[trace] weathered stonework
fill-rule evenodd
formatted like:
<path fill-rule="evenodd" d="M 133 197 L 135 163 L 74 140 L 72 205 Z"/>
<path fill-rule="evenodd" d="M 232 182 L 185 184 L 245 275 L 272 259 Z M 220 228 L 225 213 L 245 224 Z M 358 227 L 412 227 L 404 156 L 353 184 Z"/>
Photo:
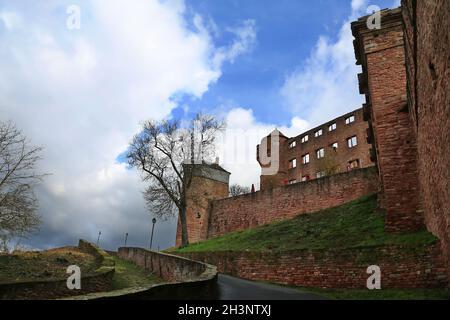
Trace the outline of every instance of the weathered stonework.
<path fill-rule="evenodd" d="M 372 142 L 375 150 L 382 188 L 382 194 L 380 207 L 386 209 L 386 230 L 394 232 L 406 232 L 418 230 L 424 228 L 423 215 L 419 197 L 419 182 L 417 168 L 417 147 L 415 135 L 411 129 L 409 117 L 406 90 L 406 80 L 403 29 L 400 9 L 382 11 L 381 29 L 369 30 L 366 25 L 367 17 L 361 18 L 352 24 L 352 30 L 355 37 L 355 47 L 357 63 L 362 66 L 363 74 L 359 77 L 361 90 L 366 94 L 366 104 L 369 111 L 368 118 L 373 134 Z"/>
<path fill-rule="evenodd" d="M 277 173 L 268 175 L 264 174 L 264 169 L 271 164 L 264 164 L 260 157 L 260 152 L 265 152 L 262 149 L 263 142 L 257 146 L 257 158 L 262 168 L 262 173 L 260 179 L 260 189 L 265 190 L 293 183 L 299 183 L 304 179 L 311 180 L 316 179 L 319 172 L 330 170 L 332 166 L 334 173 L 341 173 L 349 171 L 355 168 L 350 168 L 351 164 L 357 165 L 357 168 L 364 168 L 374 166 L 370 156 L 370 146 L 367 141 L 366 136 L 368 125 L 363 118 L 363 109 L 358 109 L 346 114 L 305 132 L 295 137 L 289 138 L 280 133 L 279 150 L 279 164 Z M 267 139 L 267 150 L 265 150 L 267 155 L 272 155 L 275 150 L 271 150 L 271 137 L 270 135 L 262 140 Z M 347 138 L 356 137 L 357 145 L 349 148 Z M 316 151 L 323 148 L 325 157 L 318 160 Z M 309 154 L 309 162 L 304 165 L 302 161 L 303 156 Z M 296 168 L 290 168 L 290 161 L 296 158 Z M 322 130 L 322 135 L 315 137 L 315 133 L 319 130 Z M 302 138 L 308 136 L 308 141 L 302 142 Z M 353 122 L 345 123 L 351 117 L 353 117 Z M 336 127 L 330 131 L 330 126 L 334 124 Z M 337 148 L 332 147 L 336 142 Z M 292 143 L 295 143 L 295 147 L 292 147 Z"/>
<path fill-rule="evenodd" d="M 450 276 L 450 150 L 450 7 L 450 1 L 444 0 L 429 0 L 425 1 L 405 0 L 401 2 L 405 31 L 405 43 L 408 98 L 411 123 L 411 127 L 417 138 L 417 146 L 418 170 L 420 193 L 425 215 L 425 221 L 428 229 L 440 238 L 442 243 L 442 250 L 446 259 Z"/>
<path fill-rule="evenodd" d="M 306 182 L 253 193 L 237 197 L 214 201 L 211 205 L 210 218 L 207 237 L 211 238 L 228 233 L 291 218 L 303 213 L 309 213 L 328 208 L 338 206 L 368 194 L 378 192 L 378 177 L 375 167 L 368 168 L 355 170 L 349 173 L 344 173 Z"/>
<path fill-rule="evenodd" d="M 382 288 L 439 288 L 448 286 L 448 280 L 444 263 L 440 254 L 440 247 L 437 243 L 429 246 L 406 247 L 398 246 L 385 246 L 361 248 L 314 250 L 299 250 L 283 252 L 219 252 L 207 252 L 185 253 L 180 255 L 199 261 L 203 261 L 217 266 L 220 272 L 247 279 L 261 281 L 267 281 L 281 284 L 307 287 L 326 288 L 348 288 L 365 289 L 368 277 L 367 268 L 371 265 L 378 265 L 382 269 L 381 278 Z"/>

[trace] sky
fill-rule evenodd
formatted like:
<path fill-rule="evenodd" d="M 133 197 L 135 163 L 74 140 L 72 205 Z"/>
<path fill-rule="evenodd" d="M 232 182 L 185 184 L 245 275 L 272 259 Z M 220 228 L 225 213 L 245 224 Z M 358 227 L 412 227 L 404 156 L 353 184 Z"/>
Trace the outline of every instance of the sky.
<path fill-rule="evenodd" d="M 255 149 L 261 138 L 276 128 L 291 137 L 328 120 L 361 107 L 364 98 L 358 93 L 357 76 L 361 69 L 355 65 L 350 22 L 366 14 L 370 5 L 386 8 L 398 7 L 399 0 L 264 0 L 78 0 L 14 1 L 0 0 L 0 121 L 13 121 L 33 143 L 44 147 L 43 158 L 38 165 L 41 172 L 51 173 L 36 190 L 40 205 L 39 212 L 43 222 L 39 232 L 19 243 L 24 246 L 37 249 L 76 244 L 80 238 L 95 242 L 101 230 L 100 246 L 113 250 L 124 243 L 125 232 L 129 234 L 128 245 L 148 247 L 152 215 L 141 196 L 145 187 L 138 172 L 127 167 L 120 159 L 143 120 L 171 118 L 185 119 L 200 111 L 211 114 L 226 121 L 228 127 L 216 150 L 222 166 L 231 172 L 231 183 L 258 186 L 260 170 L 256 160 Z M 176 220 L 157 221 L 153 244 L 161 249 L 174 245 Z"/>

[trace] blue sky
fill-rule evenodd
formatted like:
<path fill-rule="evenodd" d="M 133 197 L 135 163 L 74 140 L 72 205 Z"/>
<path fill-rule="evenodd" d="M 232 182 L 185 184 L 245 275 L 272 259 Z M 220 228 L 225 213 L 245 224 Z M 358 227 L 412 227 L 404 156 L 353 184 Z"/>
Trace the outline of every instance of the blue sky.
<path fill-rule="evenodd" d="M 12 120 L 35 144 L 45 147 L 39 170 L 51 173 L 36 191 L 40 203 L 39 212 L 43 221 L 41 231 L 22 243 L 34 248 L 45 248 L 76 243 L 79 238 L 95 241 L 101 229 L 103 247 L 114 249 L 122 243 L 125 232 L 129 233 L 129 245 L 147 245 L 152 213 L 145 205 L 141 192 L 145 187 L 138 172 L 130 169 L 117 157 L 125 151 L 132 136 L 138 132 L 140 123 L 146 119 L 180 118 L 189 117 L 197 111 L 204 111 L 225 119 L 228 127 L 217 151 L 222 164 L 231 173 L 231 182 L 258 186 L 260 170 L 255 158 L 255 148 L 261 138 L 277 127 L 287 135 L 294 136 L 309 128 L 360 107 L 364 98 L 358 93 L 357 74 L 361 70 L 355 65 L 350 22 L 366 14 L 369 5 L 377 5 L 381 8 L 398 6 L 398 0 L 322 0 L 316 1 L 280 0 L 77 0 L 16 1 L 0 0 L 0 121 Z M 166 221 L 159 221 L 155 232 L 156 244 L 162 248 L 174 245 L 176 220 L 171 218 Z M 67 9 L 71 4 L 80 8 L 80 29 L 67 28 Z"/>
<path fill-rule="evenodd" d="M 280 91 L 287 76 L 295 69 L 301 67 L 303 62 L 308 59 L 319 38 L 325 35 L 332 42 L 337 41 L 342 24 L 351 14 L 351 1 L 335 0 L 306 1 L 292 0 L 269 1 L 251 0 L 239 1 L 235 0 L 223 1 L 192 0 L 187 2 L 189 8 L 205 17 L 212 19 L 220 30 L 225 30 L 229 27 L 236 25 L 241 21 L 249 19 L 254 20 L 256 24 L 257 40 L 251 51 L 243 55 L 233 63 L 226 63 L 222 69 L 223 74 L 218 82 L 210 87 L 201 99 L 184 98 L 182 102 L 190 105 L 191 111 L 206 110 L 220 106 L 231 108 L 238 106 L 252 109 L 255 117 L 258 121 L 283 125 L 289 125 L 294 113 L 281 95 Z M 219 45 L 229 42 L 232 34 L 226 32 L 220 32 L 215 40 Z M 382 8 L 392 7 L 393 1 L 380 0 L 367 3 L 377 5 Z M 174 116 L 184 116 L 184 108 L 180 107 L 173 111 Z M 295 114 L 303 118 L 307 117 L 307 113 L 301 111 Z"/>

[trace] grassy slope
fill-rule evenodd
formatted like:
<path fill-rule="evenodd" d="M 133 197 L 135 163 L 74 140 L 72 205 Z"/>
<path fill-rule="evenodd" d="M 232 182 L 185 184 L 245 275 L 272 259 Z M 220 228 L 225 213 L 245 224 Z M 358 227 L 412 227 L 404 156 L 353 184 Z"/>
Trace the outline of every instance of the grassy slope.
<path fill-rule="evenodd" d="M 117 257 L 113 257 L 115 262 L 115 272 L 113 280 L 113 290 L 128 288 L 132 287 L 145 286 L 158 283 L 163 281 L 156 276 L 132 263 L 121 259 Z"/>
<path fill-rule="evenodd" d="M 38 252 L 15 252 L 14 254 L 0 255 L 0 282 L 18 282 L 38 280 L 55 279 L 67 278 L 66 270 L 69 265 L 79 265 L 83 274 L 89 274 L 99 267 L 93 255 L 80 251 L 77 247 L 64 247 Z"/>
<path fill-rule="evenodd" d="M 233 251 L 247 250 L 251 251 L 272 250 L 314 249 L 335 248 L 344 248 L 390 244 L 423 244 L 435 242 L 436 238 L 430 233 L 426 231 L 401 235 L 388 234 L 384 232 L 384 218 L 382 214 L 376 211 L 376 195 L 371 195 L 335 208 L 323 210 L 315 213 L 300 215 L 293 219 L 228 234 L 180 249 L 169 250 L 175 252 L 220 251 L 228 250 Z"/>

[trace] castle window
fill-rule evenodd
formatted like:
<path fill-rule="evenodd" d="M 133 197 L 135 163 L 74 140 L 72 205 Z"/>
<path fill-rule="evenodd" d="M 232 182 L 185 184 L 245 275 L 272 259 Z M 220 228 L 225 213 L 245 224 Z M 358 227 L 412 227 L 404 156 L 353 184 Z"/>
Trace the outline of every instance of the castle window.
<path fill-rule="evenodd" d="M 293 159 L 289 161 L 289 169 L 293 169 L 297 167 L 297 160 L 295 159 Z"/>
<path fill-rule="evenodd" d="M 329 130 L 330 132 L 336 130 L 337 126 L 337 125 L 338 124 L 334 123 L 329 126 Z"/>
<path fill-rule="evenodd" d="M 307 135 L 301 138 L 301 142 L 304 143 L 308 142 L 309 138 L 309 136 Z"/>
<path fill-rule="evenodd" d="M 357 137 L 355 136 L 352 137 L 347 139 L 348 146 L 349 148 L 353 148 L 357 146 L 358 144 Z"/>
<path fill-rule="evenodd" d="M 315 132 L 315 136 L 316 138 L 322 136 L 323 135 L 323 131 L 324 130 L 320 129 L 319 130 Z"/>
<path fill-rule="evenodd" d="M 296 147 L 296 141 L 293 141 L 289 144 L 289 148 L 292 149 Z"/>
<path fill-rule="evenodd" d="M 288 184 L 291 185 L 297 183 L 297 180 L 296 179 L 292 179 L 290 180 L 289 180 Z"/>
<path fill-rule="evenodd" d="M 325 150 L 322 148 L 316 151 L 317 157 L 317 159 L 321 159 L 324 158 L 325 154 Z"/>
<path fill-rule="evenodd" d="M 360 167 L 360 163 L 359 159 L 351 161 L 348 164 L 348 170 L 351 170 L 356 169 Z"/>
<path fill-rule="evenodd" d="M 353 116 L 351 116 L 347 118 L 346 117 L 345 123 L 348 125 L 354 122 L 355 122 L 355 116 L 351 115 Z"/>
<path fill-rule="evenodd" d="M 332 144 L 331 146 L 332 150 L 333 148 L 335 152 L 338 148 L 338 143 L 336 142 Z"/>
<path fill-rule="evenodd" d="M 311 155 L 307 154 L 303 156 L 302 159 L 303 164 L 308 164 L 310 161 L 310 156 Z"/>
<path fill-rule="evenodd" d="M 317 172 L 316 176 L 317 178 L 321 178 L 326 176 L 326 173 L 322 171 L 321 172 Z"/>
<path fill-rule="evenodd" d="M 308 175 L 304 175 L 306 176 L 302 176 L 302 182 L 305 182 L 310 180 L 310 176 Z"/>

